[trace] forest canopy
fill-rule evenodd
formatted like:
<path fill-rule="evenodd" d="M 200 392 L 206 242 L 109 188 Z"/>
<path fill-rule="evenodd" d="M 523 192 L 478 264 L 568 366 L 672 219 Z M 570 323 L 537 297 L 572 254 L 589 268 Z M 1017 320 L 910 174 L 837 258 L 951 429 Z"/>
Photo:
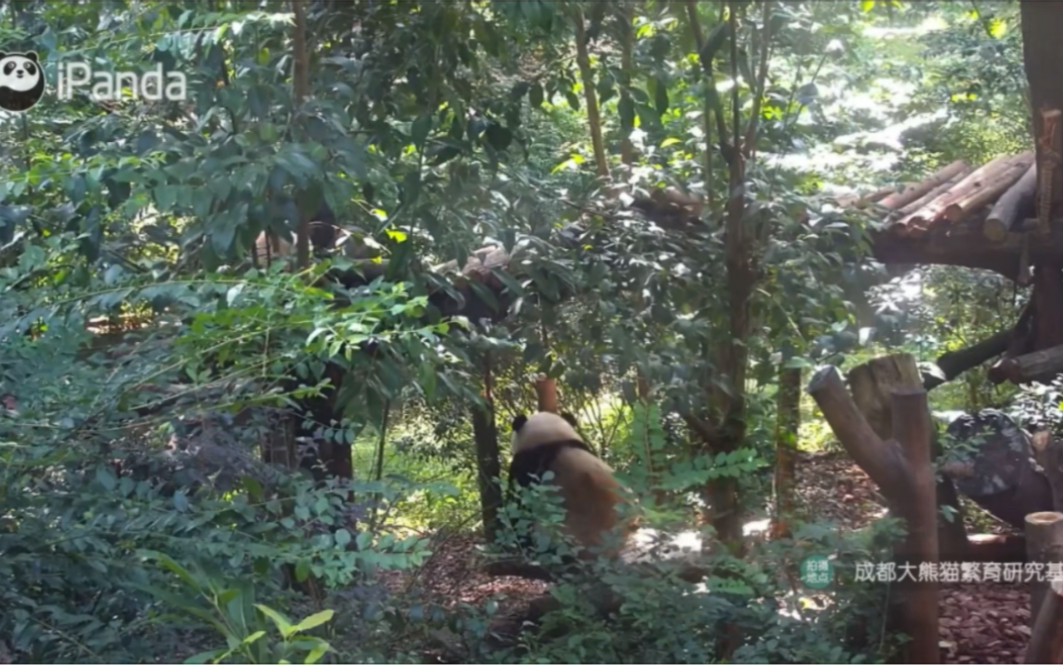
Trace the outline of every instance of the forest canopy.
<path fill-rule="evenodd" d="M 0 662 L 886 662 L 1010 662 L 1044 648 L 1032 621 L 1063 592 L 973 581 L 906 587 L 861 579 L 861 566 L 923 557 L 934 532 L 933 559 L 970 562 L 1025 560 L 1024 518 L 1063 508 L 1053 479 L 1029 461 L 1058 431 L 1063 348 L 1058 198 L 1054 114 L 1063 98 L 1032 83 L 1051 69 L 1030 41 L 1033 22 L 1020 2 L 541 0 L 526 1 L 140 0 L 77 1 L 7 0 L 0 12 Z M 605 462 L 639 517 L 625 557 L 560 565 L 576 545 L 556 536 L 576 502 L 562 460 L 585 454 Z M 513 502 L 511 434 L 534 411 L 575 416 L 574 436 L 534 460 L 551 473 Z M 982 484 L 1016 440 L 1025 454 L 1003 500 Z M 931 589 L 933 618 L 910 610 Z"/>

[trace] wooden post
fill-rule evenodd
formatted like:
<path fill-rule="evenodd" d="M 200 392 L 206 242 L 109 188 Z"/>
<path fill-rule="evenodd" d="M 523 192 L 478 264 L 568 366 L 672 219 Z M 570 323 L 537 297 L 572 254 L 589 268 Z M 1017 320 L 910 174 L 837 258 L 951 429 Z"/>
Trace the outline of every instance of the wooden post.
<path fill-rule="evenodd" d="M 1038 232 L 1046 236 L 1051 233 L 1051 216 L 1054 211 L 1054 205 L 1063 193 L 1058 186 L 1058 181 L 1060 154 L 1060 139 L 1063 134 L 1059 127 L 1061 113 L 1060 109 L 1040 109 L 1041 118 L 1040 131 L 1038 137 L 1038 171 L 1039 175 L 1037 212 L 1038 216 Z"/>
<path fill-rule="evenodd" d="M 1043 578 L 1049 562 L 1063 562 L 1063 513 L 1046 511 L 1032 513 L 1026 516 L 1025 530 L 1027 546 L 1027 558 L 1029 562 L 1046 564 L 1039 577 Z M 1031 613 L 1030 625 L 1036 625 L 1037 617 L 1042 608 L 1049 584 L 1045 581 L 1035 579 L 1030 581 Z"/>
<path fill-rule="evenodd" d="M 931 458 L 931 438 L 932 428 L 925 389 L 894 389 L 892 400 L 893 433 L 903 448 L 909 467 L 911 492 L 903 507 L 908 524 L 908 532 L 902 560 L 913 566 L 909 575 L 918 575 L 920 564 L 926 563 L 936 567 L 939 558 L 938 546 L 936 486 Z M 936 581 L 910 581 L 906 579 L 902 582 L 907 602 L 905 615 L 907 631 L 912 637 L 908 661 L 918 663 L 940 663 L 938 616 L 938 591 Z"/>
<path fill-rule="evenodd" d="M 535 388 L 537 396 L 538 408 L 539 412 L 545 412 L 558 413 L 559 409 L 556 380 L 549 378 L 544 374 L 540 374 L 537 379 L 535 384 Z"/>
<path fill-rule="evenodd" d="M 1049 592 L 1044 599 L 1044 603 L 1036 619 L 1030 642 L 1026 651 L 1025 663 L 1054 664 L 1063 663 L 1063 581 L 1057 580 L 1051 583 Z"/>
<path fill-rule="evenodd" d="M 1063 52 L 1059 47 L 1059 37 L 1063 32 L 1063 13 L 1057 3 L 1049 2 L 1024 1 L 1019 3 L 1024 59 L 1024 67 L 1029 86 L 1029 101 L 1033 123 L 1033 137 L 1036 142 L 1039 184 L 1038 189 L 1038 210 L 1039 228 L 1050 220 L 1043 213 L 1058 213 L 1058 205 L 1063 194 L 1063 169 L 1058 168 L 1060 131 L 1047 125 L 1058 120 L 1058 110 L 1063 108 L 1063 83 L 1059 76 L 1063 62 Z"/>

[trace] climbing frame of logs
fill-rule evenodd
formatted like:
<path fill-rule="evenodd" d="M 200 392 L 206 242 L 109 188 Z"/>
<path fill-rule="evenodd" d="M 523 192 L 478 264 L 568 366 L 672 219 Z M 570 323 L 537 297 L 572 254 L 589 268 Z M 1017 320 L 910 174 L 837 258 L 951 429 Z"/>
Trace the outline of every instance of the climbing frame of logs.
<path fill-rule="evenodd" d="M 920 236 L 933 226 L 964 221 L 977 211 L 998 200 L 1026 176 L 1033 166 L 1035 158 L 1032 150 L 1013 156 L 1001 156 L 978 168 L 973 168 L 962 161 L 956 161 L 943 167 L 923 181 L 909 184 L 899 191 L 889 192 L 882 197 L 882 190 L 854 203 L 864 208 L 873 204 L 886 212 L 893 233 L 903 236 Z"/>
<path fill-rule="evenodd" d="M 997 358 L 990 370 L 990 380 L 998 384 L 1008 380 L 1013 383 L 1046 382 L 1063 373 L 1063 243 L 1056 220 L 1062 215 L 1060 173 L 1063 168 L 1063 114 L 1057 108 L 1039 111 L 1037 150 L 1000 156 L 977 168 L 959 160 L 944 166 L 923 180 L 897 188 L 885 188 L 861 198 L 838 199 L 840 205 L 878 211 L 885 223 L 873 241 L 875 257 L 886 264 L 945 264 L 987 268 L 1005 275 L 1021 286 L 1032 285 L 1028 305 L 1011 328 L 998 334 L 967 354 L 975 361 L 959 370 Z M 946 372 L 945 381 L 953 377 L 957 372 Z"/>

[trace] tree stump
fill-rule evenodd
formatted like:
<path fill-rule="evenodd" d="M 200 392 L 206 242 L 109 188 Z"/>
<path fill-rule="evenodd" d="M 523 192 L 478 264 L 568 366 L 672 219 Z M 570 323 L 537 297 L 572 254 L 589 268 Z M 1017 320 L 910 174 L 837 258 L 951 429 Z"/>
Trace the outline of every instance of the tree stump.
<path fill-rule="evenodd" d="M 919 389 L 923 387 L 923 378 L 911 354 L 894 354 L 877 358 L 853 368 L 847 375 L 853 399 L 871 427 L 882 440 L 887 441 L 894 438 L 894 416 L 892 412 L 892 395 L 895 390 Z M 938 506 L 949 506 L 953 518 L 938 520 L 938 540 L 941 556 L 948 560 L 960 560 L 966 556 L 968 549 L 968 540 L 963 521 L 963 514 L 952 479 L 944 477 L 937 483 L 936 492 Z M 936 458 L 941 454 L 940 446 L 932 432 L 932 456 Z"/>
<path fill-rule="evenodd" d="M 1039 613 L 1043 610 L 1044 600 L 1049 588 L 1048 580 L 1044 578 L 1050 563 L 1063 563 L 1063 513 L 1055 512 L 1035 512 L 1026 516 L 1025 525 L 1028 562 L 1042 564 L 1040 579 L 1032 579 L 1028 585 L 1031 599 L 1031 626 L 1035 626 Z"/>
<path fill-rule="evenodd" d="M 1050 588 L 1050 592 L 1045 596 L 1044 603 L 1037 617 L 1029 645 L 1026 653 L 1025 662 L 1041 664 L 1052 663 L 1058 664 L 1063 662 L 1063 581 L 1052 581 Z"/>
<path fill-rule="evenodd" d="M 952 422 L 946 430 L 946 435 L 963 442 L 971 442 L 974 451 L 968 454 L 954 453 L 942 467 L 943 473 L 953 479 L 960 491 L 996 517 L 1020 529 L 1024 527 L 1026 514 L 1051 509 L 1052 497 L 1049 482 L 1036 466 L 1030 438 L 1009 416 L 997 410 L 987 409 L 975 415 L 964 415 Z"/>

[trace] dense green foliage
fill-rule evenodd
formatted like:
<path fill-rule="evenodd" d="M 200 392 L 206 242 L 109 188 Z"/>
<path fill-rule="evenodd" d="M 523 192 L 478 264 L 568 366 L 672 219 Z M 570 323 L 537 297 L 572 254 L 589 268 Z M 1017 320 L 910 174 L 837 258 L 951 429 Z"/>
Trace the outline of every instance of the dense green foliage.
<path fill-rule="evenodd" d="M 294 38 L 293 2 L 174 1 L 26 2 L 0 3 L 0 51 L 37 51 L 51 86 L 65 66 L 84 61 L 100 72 L 155 70 L 186 76 L 187 99 L 95 98 L 85 90 L 46 97 L 26 114 L 0 113 L 0 393 L 14 396 L 0 417 L 0 656 L 16 662 L 422 662 L 428 658 L 490 662 L 861 662 L 884 659 L 895 641 L 881 636 L 882 587 L 853 584 L 854 562 L 881 555 L 890 523 L 843 535 L 809 509 L 790 537 L 755 544 L 744 557 L 714 551 L 705 583 L 686 583 L 664 564 L 650 576 L 606 569 L 599 574 L 625 603 L 609 621 L 596 616 L 587 579 L 565 580 L 553 588 L 561 607 L 515 641 L 497 640 L 497 602 L 466 604 L 419 587 L 422 564 L 453 533 L 480 529 L 483 486 L 471 414 L 489 399 L 500 439 L 513 415 L 535 409 L 534 377 L 556 378 L 565 409 L 578 414 L 585 437 L 634 489 L 653 527 L 676 530 L 699 524 L 708 484 L 733 478 L 746 518 L 765 517 L 769 508 L 779 371 L 827 362 L 845 367 L 884 350 L 904 349 L 925 361 L 997 331 L 1021 307 L 1002 278 L 946 267 L 918 268 L 895 280 L 866 255 L 871 216 L 835 205 L 835 197 L 925 175 L 956 158 L 975 163 L 1028 144 L 1016 3 L 786 2 L 692 3 L 704 39 L 699 52 L 686 4 L 662 2 L 304 2 L 306 50 Z M 319 393 L 339 368 L 342 423 L 319 432 L 318 446 L 350 445 L 354 478 L 323 481 L 261 460 L 278 436 L 278 409 Z M 735 314 L 727 289 L 729 166 L 721 130 L 748 139 L 743 183 L 755 281 L 749 301 L 748 372 L 738 387 L 719 371 Z M 261 231 L 288 238 L 324 202 L 374 260 L 334 256 L 303 270 L 259 269 L 246 259 Z M 509 263 L 464 289 L 458 301 L 509 305 L 504 323 L 441 315 L 433 299 L 449 279 L 438 267 L 489 244 L 504 247 Z M 631 212 L 610 190 L 618 182 L 637 194 L 670 184 L 707 201 L 695 231 L 664 227 Z M 742 445 L 712 452 L 686 424 L 711 416 L 714 395 L 744 393 Z M 828 609 L 814 609 L 787 575 L 805 554 L 837 553 Z M 976 409 L 1006 400 L 978 368 L 933 394 L 938 409 Z M 368 267 L 378 277 L 340 290 L 317 280 L 328 271 Z M 801 447 L 822 446 L 830 433 L 805 399 Z M 592 133 L 600 128 L 612 184 L 596 175 Z M 579 41 L 585 39 L 597 113 L 590 114 Z M 309 96 L 300 102 L 292 69 L 307 57 Z M 634 158 L 621 169 L 625 139 Z"/>

